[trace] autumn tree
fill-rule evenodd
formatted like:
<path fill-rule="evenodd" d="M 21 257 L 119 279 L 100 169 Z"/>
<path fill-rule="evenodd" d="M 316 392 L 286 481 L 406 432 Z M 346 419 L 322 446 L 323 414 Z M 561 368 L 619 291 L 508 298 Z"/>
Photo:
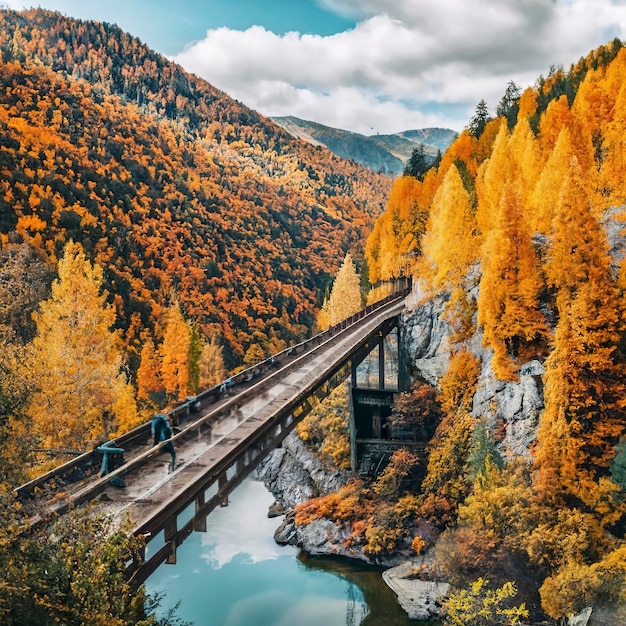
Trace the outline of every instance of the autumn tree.
<path fill-rule="evenodd" d="M 347 253 L 341 266 L 335 278 L 330 294 L 328 304 L 330 325 L 336 324 L 344 320 L 358 312 L 362 309 L 362 297 L 360 289 L 360 278 L 357 272 L 351 254 Z"/>
<path fill-rule="evenodd" d="M 83 450 L 99 439 L 105 439 L 119 427 L 132 425 L 137 417 L 133 391 L 123 371 L 124 364 L 118 334 L 111 330 L 115 322 L 115 313 L 112 306 L 106 303 L 107 294 L 102 291 L 102 267 L 87 260 L 80 244 L 71 242 L 66 245 L 58 267 L 58 279 L 53 282 L 51 298 L 41 303 L 39 310 L 34 316 L 38 331 L 31 345 L 31 375 L 36 389 L 29 400 L 28 411 L 33 429 L 45 448 L 57 449 L 64 448 Z"/>
<path fill-rule="evenodd" d="M 432 199 L 429 189 L 432 178 L 429 174 L 423 182 L 412 176 L 398 177 L 394 182 L 387 203 L 385 212 L 376 222 L 366 244 L 366 256 L 368 260 L 370 281 L 375 284 L 382 280 L 396 278 L 411 272 L 414 261 L 421 253 L 421 240 L 426 228 L 430 203 Z"/>
<path fill-rule="evenodd" d="M 212 334 L 208 341 L 204 343 L 200 356 L 199 365 L 199 385 L 200 389 L 208 388 L 219 383 L 224 380 L 226 373 L 222 348 L 216 335 Z"/>
<path fill-rule="evenodd" d="M 606 477 L 615 446 L 626 427 L 626 414 L 624 410 L 623 357 L 620 348 L 622 323 L 620 319 L 615 280 L 612 275 L 606 237 L 594 214 L 574 156 L 557 205 L 552 231 L 549 262 L 546 271 L 549 282 L 556 291 L 556 304 L 559 316 L 554 339 L 554 347 L 545 364 L 545 407 L 539 427 L 536 461 L 539 469 L 538 477 L 539 485 L 547 497 L 568 493 L 574 495 L 587 505 L 599 510 L 606 506 Z"/>
<path fill-rule="evenodd" d="M 161 377 L 165 389 L 169 397 L 177 400 L 184 399 L 189 394 L 190 376 L 190 363 L 191 329 L 183 317 L 178 300 L 174 299 L 165 311 L 163 323 L 163 338 L 159 349 L 161 361 Z"/>
<path fill-rule="evenodd" d="M 499 167 L 491 166 L 499 172 L 500 189 L 492 201 L 494 212 L 491 216 L 492 226 L 485 235 L 485 240 L 482 252 L 482 271 L 478 304 L 478 322 L 484 328 L 484 343 L 494 350 L 492 366 L 497 378 L 508 380 L 516 378 L 516 360 L 521 357 L 527 359 L 536 355 L 548 335 L 547 325 L 539 307 L 539 297 L 543 284 L 538 259 L 532 244 L 530 231 L 526 220 L 522 189 L 523 183 L 520 169 L 516 168 L 512 153 L 505 148 L 494 152 L 492 159 L 500 158 L 505 160 Z M 503 126 L 501 135 L 506 132 Z"/>
<path fill-rule="evenodd" d="M 474 420 L 471 416 L 471 406 L 480 371 L 479 361 L 468 350 L 460 350 L 451 357 L 448 370 L 441 379 L 438 400 L 444 414 L 427 448 L 428 459 L 426 474 L 421 486 L 421 508 L 423 515 L 443 527 L 454 522 L 459 504 L 467 494 L 468 488 L 464 472 L 470 448 Z"/>
<path fill-rule="evenodd" d="M 12 343 L 0 338 L 0 495 L 10 493 L 15 485 L 26 481 L 28 468 L 34 460 L 33 449 L 36 445 L 28 417 L 24 412 L 29 397 L 33 391 L 33 384 L 27 361 L 27 348 L 18 343 Z"/>
<path fill-rule="evenodd" d="M 444 626 L 492 626 L 498 624 L 509 626 L 515 624 L 521 624 L 523 619 L 529 616 L 525 604 L 511 606 L 510 599 L 516 597 L 517 591 L 514 583 L 508 582 L 496 589 L 490 589 L 488 580 L 479 577 L 465 589 L 451 593 L 443 600 L 442 605 L 443 622 Z"/>
<path fill-rule="evenodd" d="M 41 301 L 50 296 L 50 287 L 53 277 L 53 270 L 44 260 L 30 245 L 24 243 L 19 245 L 11 244 L 3 247 L 0 251 L 0 337 L 4 336 L 9 340 L 17 339 L 22 342 L 30 341 L 35 334 L 36 330 L 32 315 Z"/>
<path fill-rule="evenodd" d="M 137 398 L 139 401 L 148 400 L 158 403 L 157 399 L 158 395 L 164 392 L 160 369 L 160 360 L 151 337 L 147 337 L 144 341 L 140 354 L 140 363 L 137 372 L 136 380 L 137 382 Z"/>
<path fill-rule="evenodd" d="M 400 393 L 395 396 L 393 408 L 389 421 L 391 421 L 393 437 L 397 438 L 397 432 L 402 431 L 410 433 L 411 438 L 427 441 L 431 438 L 441 418 L 441 410 L 436 397 L 436 390 L 426 383 L 419 381 L 413 384 L 409 392 Z"/>
<path fill-rule="evenodd" d="M 425 262 L 434 275 L 433 280 L 434 288 L 450 290 L 450 309 L 451 317 L 463 326 L 467 326 L 471 313 L 471 305 L 467 297 L 467 275 L 477 256 L 475 241 L 475 221 L 469 195 L 464 186 L 456 166 L 452 165 L 448 171 L 434 198 L 430 216 L 429 227 L 422 241 L 422 245 Z"/>

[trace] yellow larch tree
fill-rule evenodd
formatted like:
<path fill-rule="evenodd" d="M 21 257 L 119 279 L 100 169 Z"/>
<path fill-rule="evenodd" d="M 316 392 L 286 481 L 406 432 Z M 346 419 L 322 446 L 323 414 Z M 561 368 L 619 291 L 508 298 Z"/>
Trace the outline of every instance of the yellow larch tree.
<path fill-rule="evenodd" d="M 164 312 L 164 325 L 163 338 L 159 351 L 161 359 L 161 379 L 166 392 L 171 398 L 179 400 L 183 399 L 189 394 L 190 372 L 190 358 L 191 330 L 181 312 L 179 302 L 175 299 Z"/>
<path fill-rule="evenodd" d="M 626 428 L 624 361 L 620 346 L 623 327 L 617 295 L 617 285 L 612 273 L 607 241 L 602 226 L 595 217 L 576 157 L 572 157 L 569 170 L 558 202 L 551 235 L 549 261 L 546 267 L 548 282 L 555 291 L 558 316 L 553 349 L 545 363 L 545 407 L 538 430 L 536 455 L 538 488 L 549 497 L 570 493 L 603 514 L 607 514 L 606 480 L 615 445 Z"/>
<path fill-rule="evenodd" d="M 224 361 L 222 348 L 216 335 L 211 335 L 210 339 L 203 344 L 199 365 L 199 381 L 200 389 L 205 389 L 215 385 L 224 380 L 226 371 Z"/>
<path fill-rule="evenodd" d="M 528 120 L 535 115 L 537 108 L 537 92 L 531 87 L 529 87 L 523 91 L 520 97 L 518 115 L 518 122 L 523 119 Z"/>
<path fill-rule="evenodd" d="M 516 378 L 517 362 L 534 356 L 548 336 L 548 329 L 544 317 L 539 309 L 539 294 L 543 284 L 539 268 L 539 264 L 523 214 L 523 205 L 518 177 L 511 173 L 503 182 L 498 210 L 495 217 L 497 225 L 487 234 L 482 254 L 482 272 L 478 302 L 478 322 L 484 329 L 484 344 L 494 349 L 492 365 L 495 375 L 502 380 L 512 380 Z"/>
<path fill-rule="evenodd" d="M 434 172 L 429 170 L 422 181 L 412 176 L 404 176 L 397 178 L 394 182 L 385 211 L 377 220 L 366 244 L 365 254 L 368 262 L 370 282 L 375 284 L 382 280 L 389 280 L 411 272 L 413 261 L 421 252 L 421 238 L 426 228 L 426 224 L 433 193 Z"/>
<path fill-rule="evenodd" d="M 350 253 L 347 253 L 341 266 L 335 278 L 328 301 L 329 311 L 329 319 L 330 325 L 334 325 L 348 318 L 362 309 L 362 298 L 360 286 L 360 279 Z"/>
<path fill-rule="evenodd" d="M 532 193 L 529 199 L 529 205 L 530 215 L 529 220 L 532 232 L 549 235 L 556 204 L 560 194 L 561 188 L 569 170 L 571 159 L 574 154 L 569 130 L 565 128 L 560 133 L 553 150 L 543 168 Z"/>
<path fill-rule="evenodd" d="M 161 380 L 160 367 L 160 361 L 152 339 L 151 337 L 147 337 L 144 341 L 140 355 L 140 363 L 138 368 L 136 377 L 137 387 L 137 398 L 139 401 L 152 399 L 150 398 L 164 390 L 163 384 Z"/>
<path fill-rule="evenodd" d="M 136 409 L 132 387 L 123 372 L 124 361 L 118 333 L 111 330 L 115 322 L 114 308 L 106 302 L 107 294 L 102 291 L 103 271 L 99 265 L 90 263 L 79 243 L 68 242 L 58 266 L 58 279 L 53 282 L 51 298 L 41 303 L 39 311 L 34 316 L 38 332 L 31 345 L 30 372 L 37 391 L 32 394 L 27 409 L 34 431 L 44 448 L 57 449 L 68 448 L 84 451 L 96 441 L 105 439 L 119 428 L 136 422 Z"/>
<path fill-rule="evenodd" d="M 468 304 L 466 300 L 467 286 L 465 279 L 471 267 L 477 258 L 477 249 L 475 238 L 475 221 L 470 201 L 470 197 L 464 186 L 456 166 L 452 164 L 434 198 L 429 219 L 428 229 L 423 238 L 422 247 L 426 268 L 433 273 L 433 284 L 435 288 L 449 290 L 451 295 L 449 311 L 453 319 L 463 326 L 469 317 Z"/>
<path fill-rule="evenodd" d="M 499 131 L 494 142 L 491 157 L 480 166 L 476 182 L 478 201 L 476 216 L 477 225 L 481 235 L 485 235 L 496 225 L 500 202 L 502 181 L 506 180 L 510 157 L 509 146 L 509 135 L 505 121 L 501 119 Z"/>
<path fill-rule="evenodd" d="M 571 128 L 572 122 L 572 115 L 566 95 L 562 95 L 559 99 L 552 100 L 541 117 L 539 128 L 539 139 L 542 150 L 542 160 L 544 164 L 553 151 L 560 134 L 564 128 Z"/>
<path fill-rule="evenodd" d="M 626 132 L 626 82 L 623 82 L 619 91 L 614 109 L 614 115 L 611 121 L 604 126 L 604 138 L 602 147 L 604 154 L 600 175 L 600 186 L 606 197 L 607 204 L 622 205 L 626 200 L 626 143 L 624 139 Z"/>
<path fill-rule="evenodd" d="M 529 358 L 548 335 L 547 325 L 539 309 L 539 294 L 543 284 L 540 274 L 539 263 L 533 247 L 525 209 L 527 194 L 525 190 L 530 173 L 524 171 L 521 161 L 528 152 L 533 159 L 532 134 L 526 120 L 521 120 L 510 138 L 505 122 L 501 123 L 491 157 L 480 169 L 478 185 L 478 223 L 483 235 L 481 256 L 482 270 L 478 302 L 478 322 L 484 329 L 484 344 L 494 350 L 492 365 L 496 376 L 502 380 L 510 380 L 516 377 L 516 358 Z"/>
<path fill-rule="evenodd" d="M 520 183 L 518 188 L 524 209 L 526 222 L 529 220 L 527 215 L 530 196 L 538 179 L 541 169 L 539 153 L 539 147 L 531 128 L 527 118 L 522 118 L 517 123 L 511 135 L 509 142 L 509 153 L 513 161 L 517 164 Z"/>

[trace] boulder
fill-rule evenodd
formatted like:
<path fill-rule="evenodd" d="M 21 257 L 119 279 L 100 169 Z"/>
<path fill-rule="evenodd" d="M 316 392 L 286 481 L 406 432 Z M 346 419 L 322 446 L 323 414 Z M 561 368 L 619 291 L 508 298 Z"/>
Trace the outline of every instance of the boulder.
<path fill-rule="evenodd" d="M 567 622 L 568 626 L 587 626 L 591 617 L 592 613 L 592 607 L 587 607 L 578 615 L 570 617 Z"/>
<path fill-rule="evenodd" d="M 283 523 L 276 531 L 274 537 L 275 541 L 282 545 L 296 545 L 310 555 L 319 556 L 337 556 L 360 560 L 370 564 L 373 562 L 364 554 L 360 548 L 350 546 L 348 540 L 351 533 L 350 529 L 331 520 L 323 518 L 314 520 L 305 525 L 295 525 L 293 512 L 290 512 Z"/>
<path fill-rule="evenodd" d="M 421 620 L 428 620 L 439 614 L 439 600 L 448 593 L 450 587 L 448 583 L 418 579 L 414 574 L 423 567 L 423 562 L 420 558 L 416 558 L 384 571 L 382 576 L 387 585 L 396 593 L 399 603 L 407 613 L 410 619 Z"/>

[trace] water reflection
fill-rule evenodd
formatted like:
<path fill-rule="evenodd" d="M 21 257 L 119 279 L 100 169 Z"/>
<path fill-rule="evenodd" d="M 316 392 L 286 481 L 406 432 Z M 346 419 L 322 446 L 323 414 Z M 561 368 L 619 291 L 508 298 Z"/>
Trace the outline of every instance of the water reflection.
<path fill-rule="evenodd" d="M 369 611 L 361 622 L 361 626 L 435 626 L 441 623 L 437 621 L 414 621 L 409 619 L 406 613 L 398 604 L 395 594 L 383 581 L 381 575 L 382 569 L 363 565 L 348 559 L 320 557 L 312 557 L 304 553 L 300 553 L 297 558 L 309 569 L 331 572 L 356 586 L 362 594 Z"/>
<path fill-rule="evenodd" d="M 178 550 L 176 565 L 162 565 L 147 581 L 148 591 L 164 593 L 163 611 L 182 601 L 176 615 L 199 626 L 355 626 L 401 626 L 433 624 L 437 622 L 415 622 L 410 620 L 398 604 L 395 595 L 382 580 L 380 569 L 366 566 L 348 559 L 312 557 L 290 546 L 278 546 L 272 537 L 280 519 L 267 519 L 267 510 L 274 500 L 262 483 L 247 479 L 231 496 L 229 506 L 215 510 L 207 517 L 207 533 L 193 533 Z"/>
<path fill-rule="evenodd" d="M 292 547 L 280 547 L 273 541 L 273 534 L 280 520 L 267 518 L 267 510 L 273 499 L 262 484 L 248 479 L 233 493 L 229 507 L 216 510 L 207 518 L 207 533 L 193 533 L 177 551 L 177 565 L 162 565 L 147 582 L 149 592 L 159 591 L 165 595 L 163 611 L 182 601 L 176 615 L 199 626 L 301 626 L 357 626 L 368 613 L 363 594 L 355 582 L 333 573 L 331 567 L 313 567 L 297 558 L 297 550 Z"/>

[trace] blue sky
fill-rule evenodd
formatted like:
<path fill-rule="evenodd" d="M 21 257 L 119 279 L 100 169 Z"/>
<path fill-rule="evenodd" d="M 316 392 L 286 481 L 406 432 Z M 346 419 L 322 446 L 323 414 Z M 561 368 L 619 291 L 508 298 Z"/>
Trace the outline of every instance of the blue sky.
<path fill-rule="evenodd" d="M 59 11 L 69 16 L 115 23 L 163 54 L 171 56 L 181 51 L 192 42 L 203 39 L 208 30 L 224 27 L 236 30 L 244 30 L 254 25 L 260 25 L 280 35 L 290 31 L 328 36 L 355 26 L 357 22 L 352 18 L 334 12 L 311 0 L 100 0 L 36 0 L 36 6 Z M 17 0 L 8 2 L 13 7 L 30 6 L 27 0 Z"/>
<path fill-rule="evenodd" d="M 626 40 L 626 0 L 92 0 L 37 0 L 37 5 L 80 18 L 113 22 L 243 103 L 268 116 L 291 115 L 366 134 L 385 133 L 435 126 L 463 129 L 481 98 L 494 110 L 510 79 L 524 89 L 554 65 L 568 67 L 589 51 L 617 36 Z M 5 0 L 12 9 L 31 5 L 27 0 Z"/>

